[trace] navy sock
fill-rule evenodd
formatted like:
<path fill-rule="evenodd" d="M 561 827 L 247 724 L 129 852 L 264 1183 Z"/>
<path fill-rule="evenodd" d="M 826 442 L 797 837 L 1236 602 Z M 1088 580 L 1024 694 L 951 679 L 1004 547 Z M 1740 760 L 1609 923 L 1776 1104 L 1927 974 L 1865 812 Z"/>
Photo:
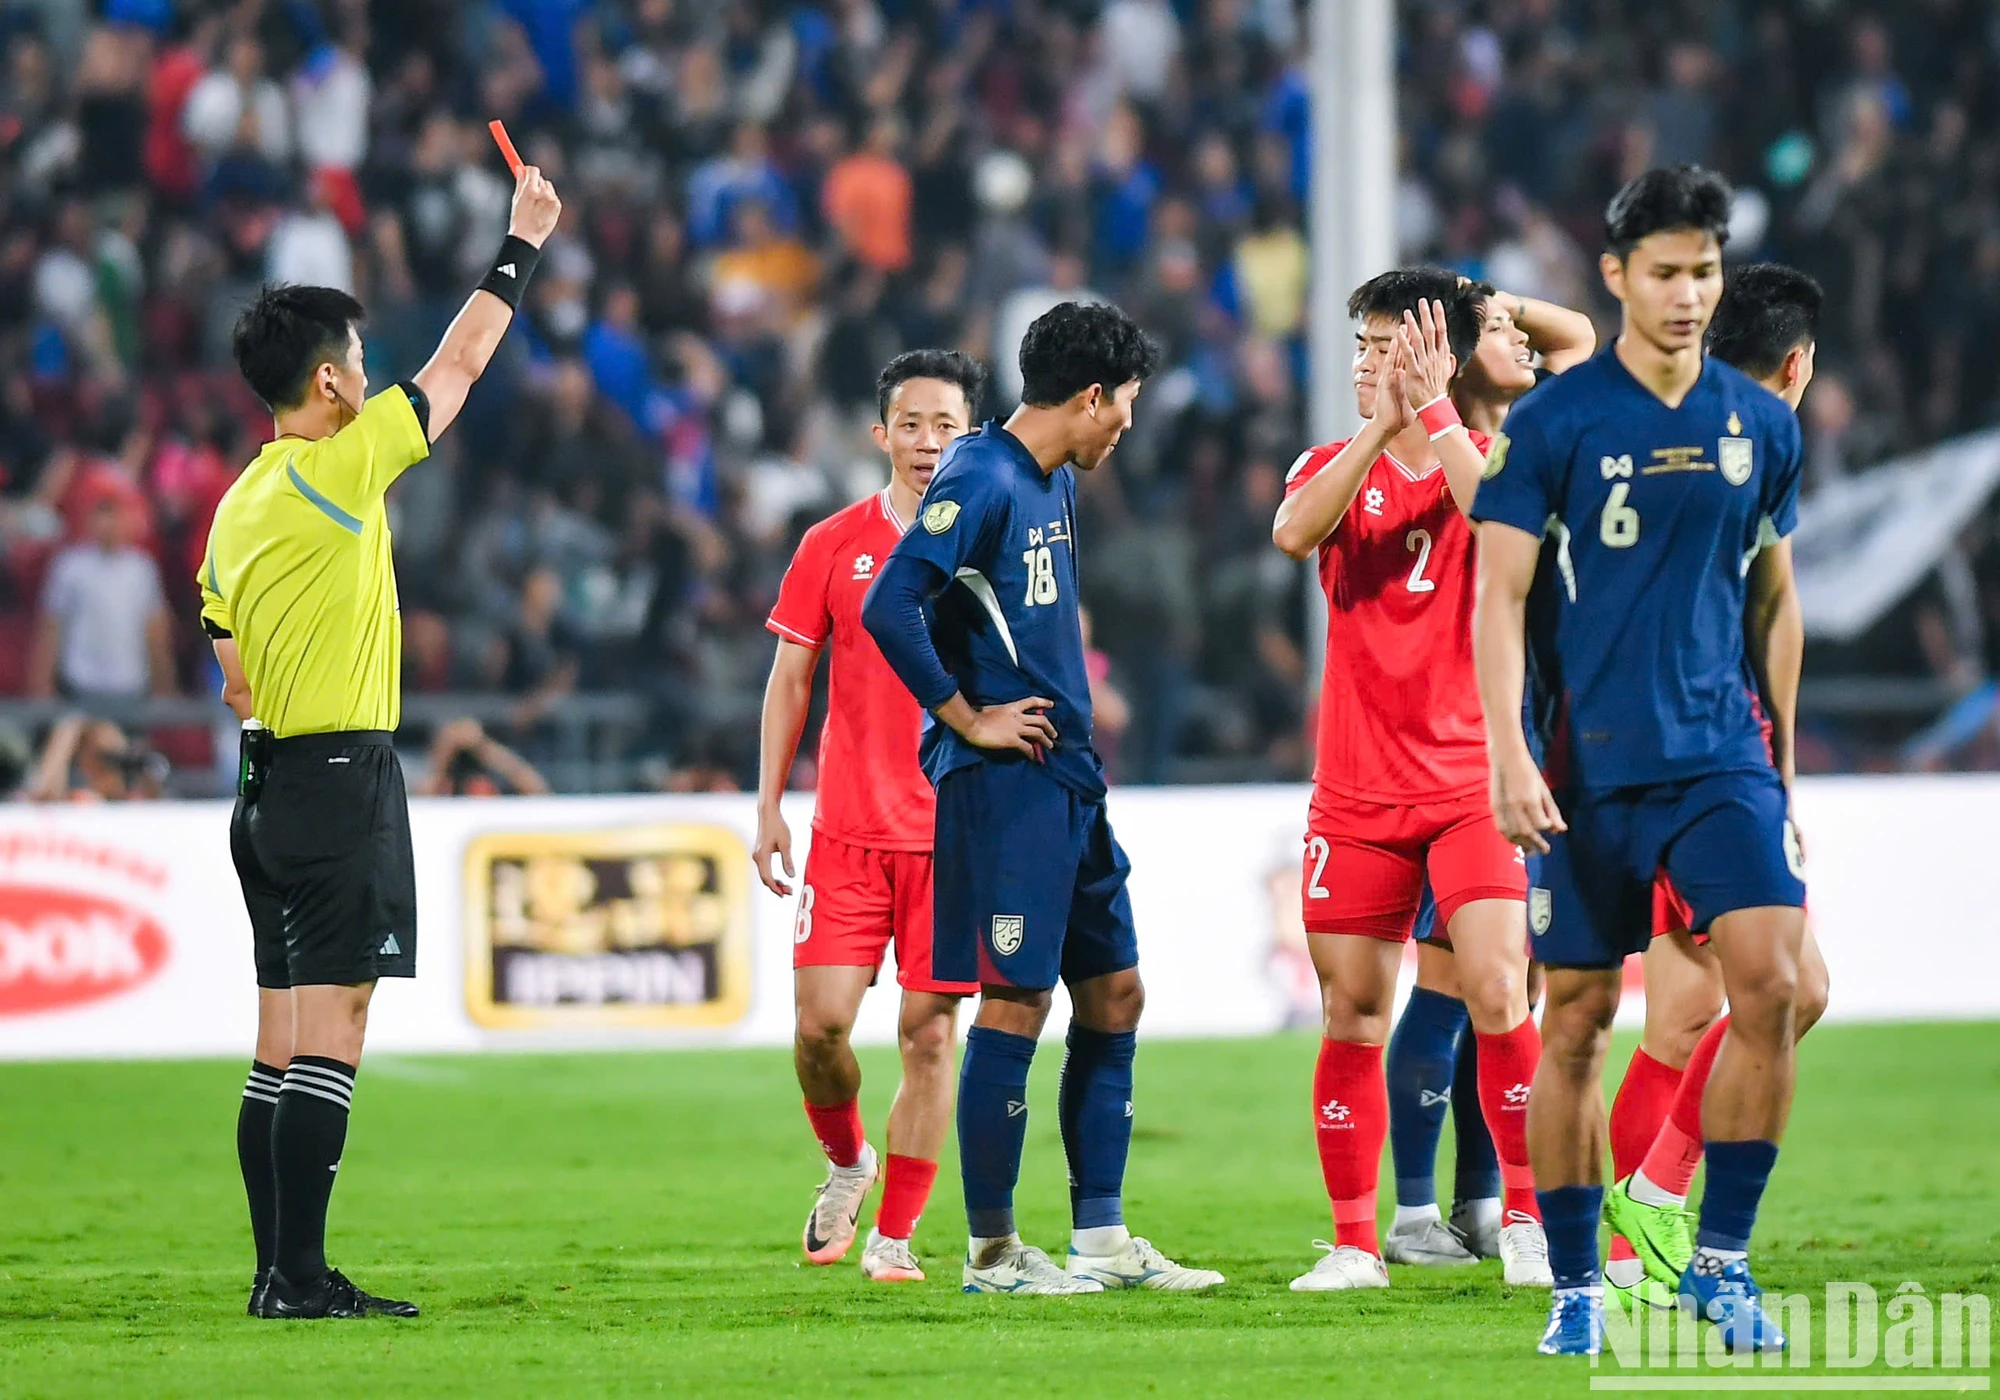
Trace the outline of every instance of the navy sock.
<path fill-rule="evenodd" d="M 1457 1043 L 1457 1067 L 1451 1102 L 1456 1154 L 1454 1200 L 1461 1201 L 1496 1198 L 1502 1196 L 1502 1183 L 1497 1153 L 1480 1104 L 1477 1069 L 1477 1038 L 1468 1024 Z"/>
<path fill-rule="evenodd" d="M 1706 1183 L 1700 1211 L 1696 1242 L 1698 1247 L 1728 1251 L 1747 1251 L 1762 1194 L 1778 1156 L 1777 1144 L 1762 1139 L 1706 1143 Z"/>
<path fill-rule="evenodd" d="M 1102 1033 L 1071 1021 L 1059 1093 L 1059 1120 L 1070 1176 L 1073 1225 L 1077 1230 L 1122 1225 L 1122 1185 L 1132 1134 L 1133 1065 L 1136 1042 L 1135 1032 Z"/>
<path fill-rule="evenodd" d="M 971 1236 L 993 1239 L 1014 1233 L 1013 1194 L 1018 1178 L 1027 1124 L 1026 1089 L 1036 1041 L 975 1024 L 968 1032 L 961 1068 L 956 1116 L 964 1198 Z"/>
<path fill-rule="evenodd" d="M 1564 1187 L 1537 1191 L 1548 1247 L 1555 1289 L 1584 1287 L 1601 1283 L 1598 1243 L 1598 1228 L 1602 1210 L 1604 1189 L 1601 1185 Z"/>
<path fill-rule="evenodd" d="M 1457 1062 L 1457 1043 L 1469 1020 L 1464 1003 L 1459 1000 L 1422 987 L 1413 989 L 1388 1044 L 1385 1064 L 1389 1096 L 1390 1140 L 1395 1171 L 1397 1204 L 1408 1208 L 1435 1204 L 1435 1156 L 1450 1099 Z"/>

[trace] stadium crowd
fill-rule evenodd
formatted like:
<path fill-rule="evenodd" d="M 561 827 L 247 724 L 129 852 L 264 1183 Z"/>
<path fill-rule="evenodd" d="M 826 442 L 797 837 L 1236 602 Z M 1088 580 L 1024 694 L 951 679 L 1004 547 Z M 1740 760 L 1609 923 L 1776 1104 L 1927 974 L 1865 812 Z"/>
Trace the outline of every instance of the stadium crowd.
<path fill-rule="evenodd" d="M 9 0 L 0 24 L 0 694 L 91 695 L 213 691 L 192 585 L 210 515 L 270 423 L 228 363 L 228 327 L 263 278 L 345 286 L 373 306 L 368 371 L 376 387 L 415 371 L 498 243 L 510 187 L 483 124 L 497 115 L 562 189 L 566 210 L 521 321 L 454 432 L 393 497 L 408 688 L 515 696 L 508 742 L 538 758 L 548 715 L 574 691 L 637 691 L 653 717 L 633 746 L 673 786 L 751 785 L 771 598 L 803 527 L 879 483 L 884 468 L 868 437 L 876 367 L 908 345 L 955 345 L 995 364 L 1004 414 L 1019 335 L 1048 305 L 1079 295 L 1117 298 L 1163 342 L 1167 360 L 1111 470 L 1084 482 L 1085 593 L 1112 678 L 1134 702 L 1113 771 L 1128 782 L 1304 775 L 1304 585 L 1268 537 L 1286 466 L 1303 444 L 1309 119 L 1303 12 L 1289 0 L 937 0 L 606 0 L 237 0 Z M 1881 9 L 1797 0 L 1601 0 L 1401 4 L 1402 181 L 1391 210 L 1404 258 L 1439 260 L 1513 290 L 1609 314 L 1593 268 L 1599 214 L 1611 189 L 1649 164 L 1690 159 L 1718 166 L 1743 188 L 1733 253 L 1774 255 L 1814 271 L 1831 293 L 1816 385 L 1806 402 L 1810 482 L 1826 482 L 1904 448 L 1991 422 L 2000 388 L 2000 265 L 2000 32 L 1977 0 L 1919 0 Z M 1977 681 L 2000 617 L 2000 557 L 1989 522 L 1967 535 L 1949 569 L 1863 647 L 1862 664 Z M 1872 751 L 1836 736 L 1816 750 L 1829 765 L 1872 763 Z"/>

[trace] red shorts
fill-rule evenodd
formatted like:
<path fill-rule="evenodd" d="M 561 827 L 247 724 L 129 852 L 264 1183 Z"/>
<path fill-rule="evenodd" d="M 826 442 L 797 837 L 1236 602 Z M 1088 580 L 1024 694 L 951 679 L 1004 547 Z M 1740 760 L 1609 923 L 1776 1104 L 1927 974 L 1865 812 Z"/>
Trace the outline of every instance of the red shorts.
<path fill-rule="evenodd" d="M 1303 922 L 1307 933 L 1357 934 L 1398 941 L 1410 938 L 1427 876 L 1441 933 L 1461 907 L 1480 899 L 1526 900 L 1527 881 L 1524 858 L 1497 829 L 1484 795 L 1431 804 L 1393 806 L 1362 801 L 1316 790 L 1309 816 L 1303 875 Z"/>
<path fill-rule="evenodd" d="M 1652 936 L 1657 937 L 1690 930 L 1693 920 L 1693 909 L 1673 885 L 1671 877 L 1663 870 L 1656 872 L 1653 889 L 1653 907 Z M 1709 932 L 1693 932 L 1690 936 L 1696 945 L 1706 944 L 1710 938 Z"/>
<path fill-rule="evenodd" d="M 1693 918 L 1692 908 L 1673 885 L 1671 878 L 1663 869 L 1656 873 L 1653 885 L 1652 937 L 1658 937 L 1691 929 Z M 1710 936 L 1706 933 L 1696 933 L 1691 935 L 1696 944 L 1705 944 Z"/>
<path fill-rule="evenodd" d="M 942 982 L 932 978 L 932 939 L 933 859 L 931 853 L 876 850 L 850 845 L 816 832 L 808 855 L 794 931 L 794 966 L 864 966 L 879 970 L 889 944 L 894 941 L 898 984 L 907 990 L 960 995 L 977 995 L 978 984 Z"/>

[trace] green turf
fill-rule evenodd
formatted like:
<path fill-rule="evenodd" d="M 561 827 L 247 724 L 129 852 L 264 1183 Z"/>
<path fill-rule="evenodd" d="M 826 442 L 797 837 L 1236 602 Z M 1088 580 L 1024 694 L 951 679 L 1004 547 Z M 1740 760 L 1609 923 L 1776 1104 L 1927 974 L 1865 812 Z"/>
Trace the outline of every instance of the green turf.
<path fill-rule="evenodd" d="M 1532 1356 L 1547 1296 L 1503 1291 L 1495 1265 L 1450 1272 L 1395 1269 L 1396 1288 L 1369 1296 L 1292 1296 L 1284 1284 L 1315 1257 L 1307 1241 L 1328 1231 L 1307 1109 L 1312 1042 L 1287 1039 L 1143 1045 L 1128 1204 L 1131 1222 L 1181 1259 L 1224 1269 L 1231 1283 L 1215 1296 L 1118 1295 L 1036 1300 L 961 1296 L 956 1289 L 960 1223 L 955 1166 L 948 1161 L 917 1242 L 933 1280 L 910 1288 L 867 1286 L 851 1261 L 825 1271 L 800 1265 L 797 1236 L 819 1171 L 783 1052 L 372 1059 L 363 1072 L 332 1227 L 331 1254 L 367 1287 L 422 1302 L 422 1321 L 302 1324 L 255 1322 L 241 1315 L 251 1266 L 232 1142 L 240 1063 L 0 1066 L 0 1396 L 589 1395 L 1075 1394 L 1544 1396 L 1587 1393 L 1585 1366 Z M 1805 1048 L 1799 1104 L 1759 1235 L 1766 1286 L 1805 1292 L 1839 1277 L 1994 1293 L 2000 1026 L 1825 1028 Z M 1053 1103 L 1058 1051 L 1039 1058 L 1020 1214 L 1029 1240 L 1059 1248 L 1068 1223 Z M 894 1078 L 891 1056 L 869 1053 L 864 1107 L 878 1133 Z"/>

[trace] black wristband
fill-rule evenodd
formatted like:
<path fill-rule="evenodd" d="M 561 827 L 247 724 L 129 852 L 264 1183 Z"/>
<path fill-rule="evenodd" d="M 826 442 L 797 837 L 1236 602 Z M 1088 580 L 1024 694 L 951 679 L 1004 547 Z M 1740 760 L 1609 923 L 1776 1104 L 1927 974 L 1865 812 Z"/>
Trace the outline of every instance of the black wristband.
<path fill-rule="evenodd" d="M 503 242 L 492 268 L 479 284 L 479 289 L 492 293 L 517 310 L 530 278 L 539 260 L 541 250 L 510 233 Z"/>

